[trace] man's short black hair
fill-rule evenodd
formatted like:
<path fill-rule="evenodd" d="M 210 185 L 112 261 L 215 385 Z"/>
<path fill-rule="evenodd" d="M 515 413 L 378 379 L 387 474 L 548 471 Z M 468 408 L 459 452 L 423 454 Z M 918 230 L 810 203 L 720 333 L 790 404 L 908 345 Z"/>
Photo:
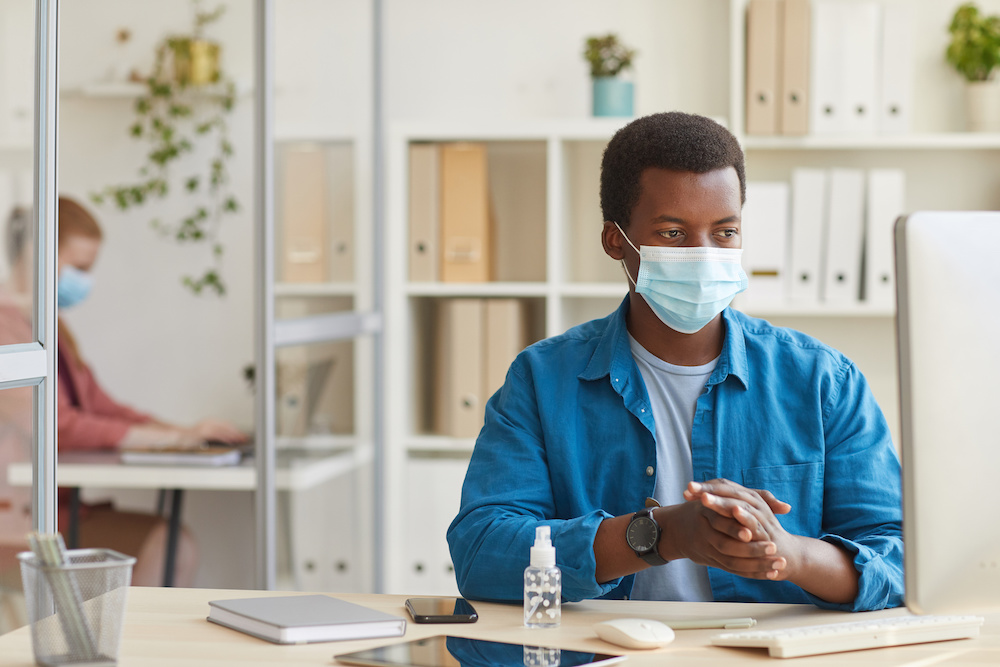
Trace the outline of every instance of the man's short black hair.
<path fill-rule="evenodd" d="M 640 194 L 640 176 L 646 168 L 660 168 L 684 172 L 705 173 L 728 167 L 734 167 L 739 178 L 741 203 L 745 202 L 745 171 L 744 154 L 736 138 L 725 127 L 707 117 L 680 112 L 663 112 L 639 118 L 617 131 L 604 150 L 601 168 L 600 195 L 603 220 L 619 223 L 623 228 L 628 225 L 632 208 L 637 204 Z"/>

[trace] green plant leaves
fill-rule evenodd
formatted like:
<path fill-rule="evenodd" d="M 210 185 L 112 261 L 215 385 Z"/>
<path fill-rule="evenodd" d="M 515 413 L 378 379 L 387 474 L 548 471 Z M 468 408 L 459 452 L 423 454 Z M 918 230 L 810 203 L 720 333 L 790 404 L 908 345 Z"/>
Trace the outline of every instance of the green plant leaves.
<path fill-rule="evenodd" d="M 207 93 L 177 77 L 171 66 L 175 51 L 192 40 L 187 36 L 171 36 L 156 45 L 153 71 L 145 80 L 145 92 L 133 104 L 134 116 L 127 128 L 130 137 L 148 143 L 145 163 L 138 168 L 139 182 L 108 186 L 90 196 L 96 204 L 112 203 L 122 211 L 150 204 L 152 200 L 164 198 L 171 194 L 171 172 L 187 172 L 174 175 L 179 193 L 192 198 L 190 212 L 175 222 L 166 222 L 155 216 L 150 224 L 160 234 L 181 243 L 208 243 L 211 265 L 200 277 L 184 276 L 181 283 L 195 294 L 210 293 L 225 295 L 226 287 L 219 268 L 223 252 L 222 244 L 217 240 L 219 224 L 224 216 L 238 213 L 242 209 L 228 188 L 229 182 L 228 162 L 234 156 L 234 148 L 228 137 L 227 115 L 233 110 L 235 102 L 235 84 L 220 74 L 220 82 Z M 210 12 L 198 12 L 196 33 L 204 25 L 217 19 L 223 12 L 222 6 Z M 197 160 L 183 159 L 203 151 L 206 146 L 212 155 Z"/>
<path fill-rule="evenodd" d="M 628 48 L 621 44 L 616 34 L 610 32 L 606 35 L 588 37 L 585 43 L 584 57 L 590 65 L 590 72 L 592 77 L 605 77 L 618 75 L 622 70 L 630 68 L 637 52 L 633 49 Z"/>
<path fill-rule="evenodd" d="M 945 51 L 946 60 L 968 81 L 984 81 L 992 79 L 994 71 L 1000 64 L 1000 16 L 983 16 L 974 3 L 965 3 L 957 8 L 948 29 L 952 37 Z"/>

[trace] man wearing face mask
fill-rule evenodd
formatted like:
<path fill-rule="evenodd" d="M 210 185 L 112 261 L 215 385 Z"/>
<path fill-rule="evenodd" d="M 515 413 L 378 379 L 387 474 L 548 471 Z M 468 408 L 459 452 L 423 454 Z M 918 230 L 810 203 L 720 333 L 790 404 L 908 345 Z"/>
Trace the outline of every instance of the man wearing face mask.
<path fill-rule="evenodd" d="M 883 416 L 858 368 L 841 354 L 809 336 L 749 317 L 727 306 L 748 284 L 741 266 L 741 211 L 745 194 L 744 156 L 736 139 L 720 125 L 704 117 L 674 112 L 640 118 L 616 133 L 605 150 L 601 169 L 602 243 L 607 255 L 622 264 L 631 291 L 616 312 L 526 348 L 512 364 L 503 387 L 490 399 L 463 488 L 461 509 L 447 532 L 459 586 L 466 598 L 520 600 L 523 571 L 536 525 L 550 524 L 566 601 L 597 597 L 702 601 L 808 602 L 833 609 L 868 610 L 901 605 L 903 584 L 899 463 Z"/>

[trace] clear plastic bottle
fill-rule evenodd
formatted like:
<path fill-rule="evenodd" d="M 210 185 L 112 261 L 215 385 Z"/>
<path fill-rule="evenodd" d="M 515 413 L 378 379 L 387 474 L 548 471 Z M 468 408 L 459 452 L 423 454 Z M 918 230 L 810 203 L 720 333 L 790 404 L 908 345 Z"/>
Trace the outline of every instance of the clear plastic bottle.
<path fill-rule="evenodd" d="M 561 619 L 561 572 L 556 565 L 556 554 L 550 538 L 550 527 L 546 525 L 536 528 L 535 542 L 530 551 L 530 565 L 524 571 L 524 626 L 534 628 L 550 628 L 559 626 Z"/>

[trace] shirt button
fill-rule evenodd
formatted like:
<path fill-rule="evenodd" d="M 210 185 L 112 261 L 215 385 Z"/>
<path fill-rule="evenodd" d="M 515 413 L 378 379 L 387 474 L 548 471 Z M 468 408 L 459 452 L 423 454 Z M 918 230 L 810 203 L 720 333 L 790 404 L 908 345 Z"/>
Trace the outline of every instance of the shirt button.
<path fill-rule="evenodd" d="M 648 466 L 645 471 L 647 476 L 653 476 L 655 471 L 653 466 Z"/>

